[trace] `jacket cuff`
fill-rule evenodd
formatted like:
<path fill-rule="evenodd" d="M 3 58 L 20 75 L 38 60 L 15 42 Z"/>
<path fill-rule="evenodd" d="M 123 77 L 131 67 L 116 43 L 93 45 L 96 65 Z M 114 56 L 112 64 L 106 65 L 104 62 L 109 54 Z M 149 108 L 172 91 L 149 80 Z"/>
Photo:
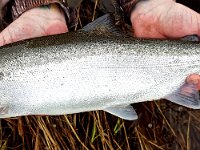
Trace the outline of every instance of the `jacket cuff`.
<path fill-rule="evenodd" d="M 118 1 L 123 10 L 123 11 L 125 15 L 126 20 L 130 23 L 130 16 L 137 3 L 140 1 L 143 1 L 141 0 L 120 0 Z"/>
<path fill-rule="evenodd" d="M 13 20 L 17 19 L 18 17 L 28 10 L 32 9 L 33 8 L 39 7 L 43 5 L 47 5 L 51 4 L 56 3 L 62 8 L 65 14 L 66 21 L 69 28 L 70 28 L 76 25 L 78 21 L 77 20 L 77 13 L 75 8 L 70 8 L 65 0 L 14 0 L 12 4 L 12 11 L 11 9 Z"/>

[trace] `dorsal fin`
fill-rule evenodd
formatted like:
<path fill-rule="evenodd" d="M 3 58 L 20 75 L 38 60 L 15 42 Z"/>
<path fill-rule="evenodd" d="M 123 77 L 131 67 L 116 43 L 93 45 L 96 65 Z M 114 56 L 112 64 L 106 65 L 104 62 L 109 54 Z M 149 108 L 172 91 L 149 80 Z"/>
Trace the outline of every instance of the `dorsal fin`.
<path fill-rule="evenodd" d="M 115 19 L 113 15 L 111 14 L 106 14 L 103 16 L 98 18 L 92 22 L 88 24 L 80 30 L 78 31 L 92 32 L 90 33 L 103 34 L 109 35 L 122 36 L 131 36 L 122 31 L 119 27 L 115 25 Z"/>

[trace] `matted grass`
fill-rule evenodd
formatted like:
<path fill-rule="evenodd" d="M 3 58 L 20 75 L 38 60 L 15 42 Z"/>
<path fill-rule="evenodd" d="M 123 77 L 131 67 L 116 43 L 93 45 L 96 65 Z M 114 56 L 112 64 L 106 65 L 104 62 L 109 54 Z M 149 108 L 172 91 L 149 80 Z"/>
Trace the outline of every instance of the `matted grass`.
<path fill-rule="evenodd" d="M 199 111 L 195 110 L 190 110 L 162 100 L 162 101 L 149 102 L 133 105 L 139 115 L 139 119 L 135 121 L 125 121 L 104 112 L 100 111 L 70 115 L 58 116 L 37 116 L 19 117 L 15 119 L 1 119 L 1 149 L 56 149 L 130 149 L 153 150 L 157 149 L 162 150 L 171 149 L 192 150 L 200 147 L 200 128 Z"/>
<path fill-rule="evenodd" d="M 59 116 L 32 116 L 20 117 L 12 119 L 0 119 L 0 144 L 1 150 L 10 149 L 33 149 L 38 150 L 45 149 L 50 150 L 73 149 L 71 150 L 79 149 L 83 150 L 88 149 L 110 149 L 117 150 L 115 149 L 123 150 L 125 149 L 130 150 L 165 150 L 169 149 L 178 150 L 192 150 L 200 148 L 200 111 L 188 109 L 163 100 L 143 103 L 133 105 L 139 115 L 139 119 L 135 121 L 125 121 L 119 118 L 113 116 L 102 111 Z M 103 14 L 94 3 L 85 1 L 79 9 L 80 15 L 78 28 L 79 28 L 91 21 L 95 18 Z"/>

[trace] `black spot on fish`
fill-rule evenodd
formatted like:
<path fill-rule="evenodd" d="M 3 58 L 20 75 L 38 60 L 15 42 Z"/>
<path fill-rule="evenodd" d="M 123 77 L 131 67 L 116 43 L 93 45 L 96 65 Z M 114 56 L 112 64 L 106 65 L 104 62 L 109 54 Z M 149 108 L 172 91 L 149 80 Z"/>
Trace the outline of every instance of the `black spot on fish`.
<path fill-rule="evenodd" d="M 0 72 L 0 80 L 3 80 L 4 74 L 3 72 Z"/>

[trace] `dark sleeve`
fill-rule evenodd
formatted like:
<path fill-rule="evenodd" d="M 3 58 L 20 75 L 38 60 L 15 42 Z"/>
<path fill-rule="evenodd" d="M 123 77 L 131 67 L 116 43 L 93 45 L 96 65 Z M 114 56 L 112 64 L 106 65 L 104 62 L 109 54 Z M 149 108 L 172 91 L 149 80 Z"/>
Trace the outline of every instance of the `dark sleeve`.
<path fill-rule="evenodd" d="M 68 7 L 67 1 L 66 3 L 65 0 L 13 0 L 11 9 L 12 17 L 13 20 L 17 19 L 18 17 L 28 10 L 32 9 L 33 8 L 39 7 L 43 5 L 47 5 L 55 3 L 59 5 L 63 10 L 63 11 L 65 14 L 67 24 L 69 28 L 70 28 L 76 25 L 77 24 L 76 9 Z"/>
<path fill-rule="evenodd" d="M 14 20 L 20 16 L 23 13 L 30 9 L 38 7 L 43 5 L 47 5 L 51 4 L 56 3 L 62 8 L 65 14 L 67 24 L 69 28 L 70 28 L 76 25 L 77 23 L 77 19 L 76 10 L 73 8 L 68 7 L 68 4 L 63 0 L 14 0 L 12 6 L 12 14 L 13 20 Z"/>
<path fill-rule="evenodd" d="M 138 2 L 142 0 L 118 0 L 119 4 L 122 8 L 126 18 L 127 19 L 130 21 L 130 16 L 132 11 Z"/>
<path fill-rule="evenodd" d="M 8 2 L 10 1 L 8 0 L 0 0 L 0 33 L 2 29 L 3 31 L 3 29 L 6 25 L 6 21 L 4 21 L 4 17 L 7 11 L 7 7 L 6 7 Z"/>

